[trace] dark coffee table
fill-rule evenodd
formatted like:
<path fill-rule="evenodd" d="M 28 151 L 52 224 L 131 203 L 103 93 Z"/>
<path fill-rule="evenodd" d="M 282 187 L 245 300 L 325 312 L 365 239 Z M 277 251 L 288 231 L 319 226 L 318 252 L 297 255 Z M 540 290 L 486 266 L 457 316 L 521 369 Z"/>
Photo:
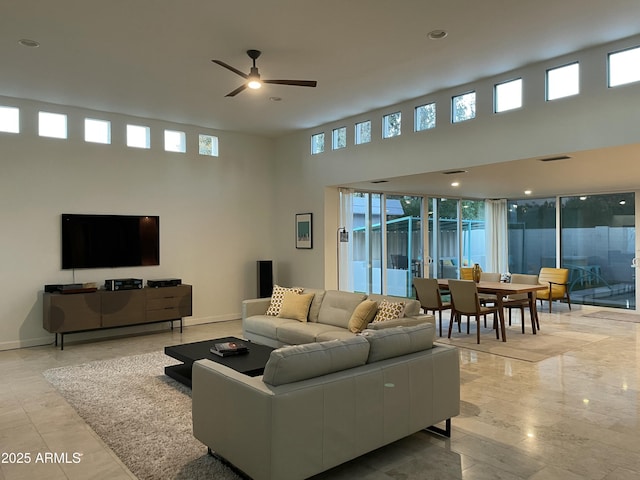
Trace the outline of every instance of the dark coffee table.
<path fill-rule="evenodd" d="M 194 361 L 206 358 L 229 367 L 248 376 L 257 376 L 263 374 L 264 369 L 273 348 L 234 337 L 225 337 L 216 339 L 165 347 L 165 354 L 184 363 L 165 367 L 165 374 L 190 388 L 192 387 L 192 366 Z M 223 357 L 210 353 L 210 348 L 216 343 L 223 342 L 242 342 L 248 346 L 248 353 Z"/>

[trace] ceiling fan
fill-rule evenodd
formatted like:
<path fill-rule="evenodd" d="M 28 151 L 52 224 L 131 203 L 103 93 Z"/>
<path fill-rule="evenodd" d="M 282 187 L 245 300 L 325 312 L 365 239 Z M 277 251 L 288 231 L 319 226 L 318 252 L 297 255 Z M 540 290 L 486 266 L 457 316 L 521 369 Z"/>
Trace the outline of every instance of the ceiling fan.
<path fill-rule="evenodd" d="M 256 89 L 260 88 L 262 84 L 272 84 L 298 86 L 309 87 L 316 87 L 317 83 L 316 81 L 299 80 L 262 80 L 256 66 L 256 59 L 261 55 L 261 51 L 257 50 L 247 50 L 247 55 L 252 59 L 253 63 L 249 74 L 246 74 L 222 61 L 215 59 L 211 61 L 233 72 L 247 80 L 244 84 L 226 95 L 228 97 L 233 97 L 247 88 Z"/>

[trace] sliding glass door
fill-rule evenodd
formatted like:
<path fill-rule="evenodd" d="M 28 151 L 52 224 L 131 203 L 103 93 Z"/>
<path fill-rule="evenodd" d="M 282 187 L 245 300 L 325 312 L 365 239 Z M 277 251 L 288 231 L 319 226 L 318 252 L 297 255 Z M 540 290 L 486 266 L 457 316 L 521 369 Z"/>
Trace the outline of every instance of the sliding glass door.
<path fill-rule="evenodd" d="M 570 269 L 569 288 L 572 303 L 576 303 L 630 309 L 635 309 L 635 279 L 636 269 L 632 267 L 632 261 L 635 255 L 636 238 L 635 221 L 635 197 L 633 193 L 618 194 L 560 197 L 561 210 L 560 214 L 561 226 L 560 234 L 561 254 L 561 267 Z"/>

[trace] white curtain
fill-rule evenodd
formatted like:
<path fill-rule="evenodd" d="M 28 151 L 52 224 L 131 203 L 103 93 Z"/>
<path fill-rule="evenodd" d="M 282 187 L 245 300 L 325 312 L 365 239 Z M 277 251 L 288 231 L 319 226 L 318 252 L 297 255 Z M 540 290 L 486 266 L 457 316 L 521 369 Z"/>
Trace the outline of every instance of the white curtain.
<path fill-rule="evenodd" d="M 507 203 L 506 199 L 498 199 L 494 200 L 485 200 L 486 234 L 486 271 L 491 272 L 505 273 L 509 270 L 507 209 Z"/>
<path fill-rule="evenodd" d="M 353 254 L 353 189 L 339 188 L 340 202 L 340 224 L 336 232 L 337 254 L 337 264 L 338 290 L 353 291 L 353 277 L 351 269 Z M 349 242 L 340 242 L 340 231 L 344 228 L 348 234 Z"/>

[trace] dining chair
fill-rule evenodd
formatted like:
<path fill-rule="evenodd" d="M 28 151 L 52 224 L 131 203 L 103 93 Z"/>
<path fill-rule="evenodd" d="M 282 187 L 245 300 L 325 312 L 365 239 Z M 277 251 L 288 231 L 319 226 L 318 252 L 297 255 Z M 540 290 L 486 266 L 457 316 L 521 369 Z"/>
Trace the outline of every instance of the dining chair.
<path fill-rule="evenodd" d="M 452 316 L 460 323 L 462 314 L 467 317 L 467 335 L 469 332 L 469 326 L 471 317 L 475 317 L 477 326 L 477 343 L 480 344 L 480 317 L 492 313 L 494 314 L 494 328 L 496 332 L 496 338 L 499 338 L 499 330 L 497 326 L 498 306 L 493 306 L 489 307 L 480 305 L 476 283 L 471 280 L 456 280 L 450 279 L 448 283 L 451 295 L 452 303 Z M 452 337 L 451 336 L 454 318 L 452 318 L 449 324 L 448 338 Z"/>
<path fill-rule="evenodd" d="M 473 267 L 461 267 L 460 270 L 460 279 L 467 280 L 473 280 Z"/>
<path fill-rule="evenodd" d="M 519 308 L 521 315 L 522 331 L 523 335 L 525 333 L 524 310 L 525 307 L 529 307 L 529 297 L 527 293 L 522 294 L 515 294 L 507 296 L 503 301 L 503 306 L 508 309 L 509 314 L 508 319 L 509 324 L 511 327 L 512 317 L 511 313 L 513 308 Z M 511 274 L 511 283 L 520 284 L 539 285 L 538 275 L 520 274 Z M 539 329 L 539 322 L 536 315 L 535 320 L 537 329 Z"/>
<path fill-rule="evenodd" d="M 568 285 L 569 273 L 569 269 L 563 268 L 559 268 L 541 267 L 539 275 L 539 283 L 549 286 L 547 290 L 542 290 L 537 292 L 537 297 L 542 306 L 542 300 L 547 300 L 549 303 L 549 313 L 552 313 L 552 301 L 566 298 L 571 311 L 571 306 Z"/>
<path fill-rule="evenodd" d="M 486 306 L 490 304 L 497 305 L 497 299 L 495 294 L 479 293 L 479 298 L 481 306 Z M 501 275 L 500 273 L 486 272 L 481 272 L 480 281 L 495 282 L 500 282 Z M 484 320 L 484 325 L 486 329 L 486 314 Z"/>
<path fill-rule="evenodd" d="M 439 325 L 439 334 L 442 338 L 442 311 L 451 309 L 452 307 L 451 302 L 443 302 L 437 279 L 433 278 L 413 278 L 413 284 L 416 293 L 416 297 L 425 313 L 432 311 L 434 315 L 438 311 Z M 460 329 L 460 325 L 458 325 L 459 331 Z"/>

